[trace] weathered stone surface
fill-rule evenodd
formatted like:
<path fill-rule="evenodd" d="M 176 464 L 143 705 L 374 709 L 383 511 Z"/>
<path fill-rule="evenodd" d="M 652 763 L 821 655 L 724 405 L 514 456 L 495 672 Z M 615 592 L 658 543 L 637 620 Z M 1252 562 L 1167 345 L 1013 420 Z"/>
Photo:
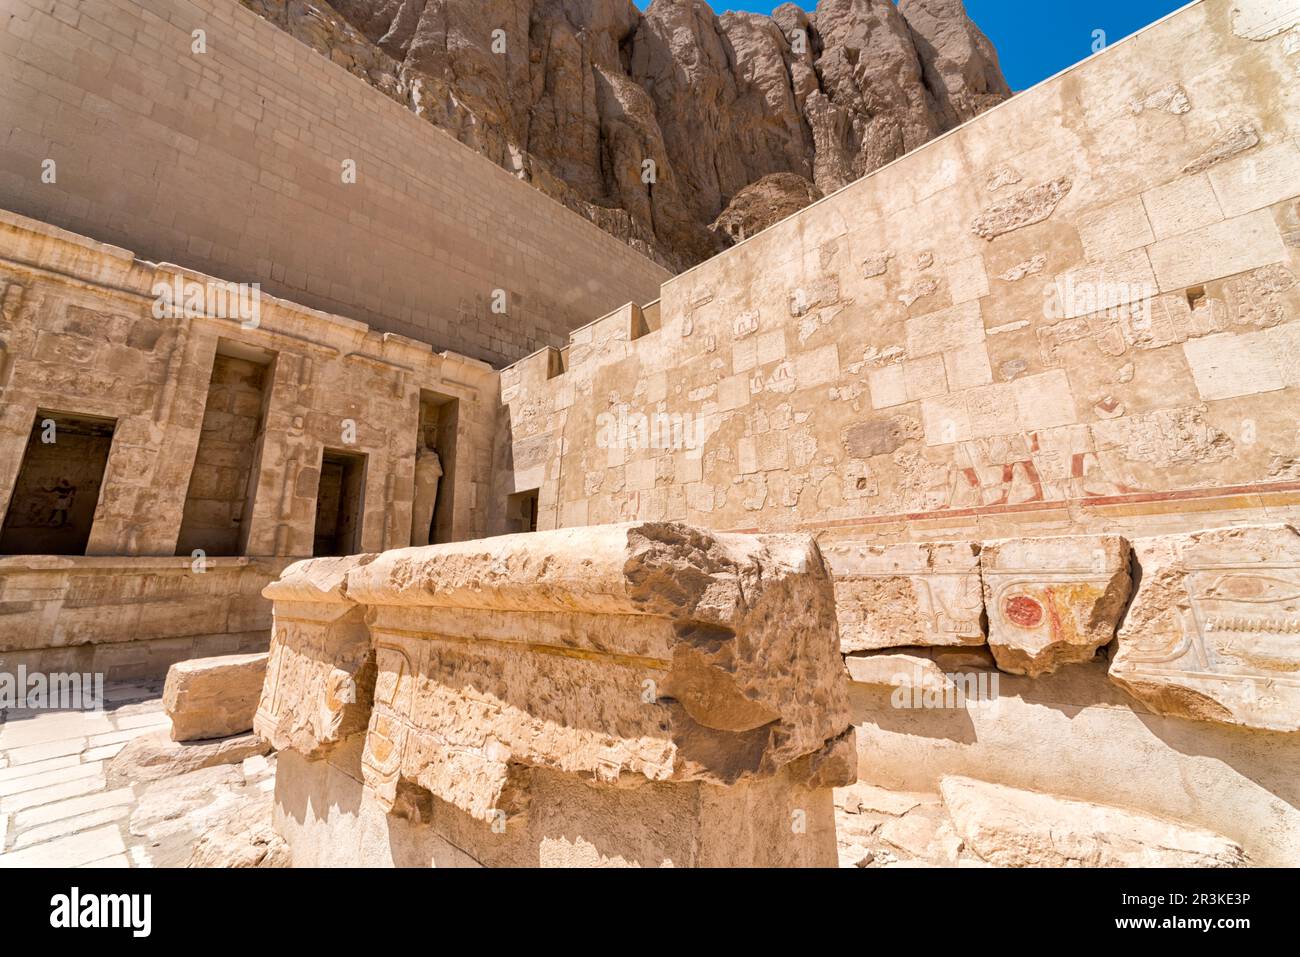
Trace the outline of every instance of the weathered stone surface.
<path fill-rule="evenodd" d="M 1014 196 L 996 203 L 983 210 L 972 223 L 972 230 L 983 239 L 990 240 L 1004 234 L 1042 221 L 1050 217 L 1060 202 L 1070 191 L 1073 182 L 1067 177 L 1062 177 L 1050 182 L 1032 187 Z"/>
<path fill-rule="evenodd" d="M 339 609 L 355 602 L 375 651 L 373 707 L 359 765 L 365 788 L 385 811 L 416 822 L 429 821 L 429 799 L 457 808 L 467 822 L 504 823 L 520 842 L 552 812 L 539 795 L 571 778 L 594 790 L 579 800 L 580 818 L 605 801 L 602 790 L 666 786 L 712 787 L 725 805 L 747 788 L 764 808 L 755 820 L 789 815 L 774 797 L 784 789 L 805 793 L 828 814 L 831 787 L 853 780 L 854 756 L 847 705 L 847 680 L 836 644 L 833 591 L 821 555 L 808 537 L 711 534 L 674 524 L 637 524 L 567 530 L 389 552 L 307 586 L 314 562 L 301 563 L 268 590 L 277 603 L 273 661 L 291 661 L 280 603 L 301 622 L 310 592 L 320 597 L 318 619 L 339 620 Z M 293 715 L 320 709 L 320 691 L 309 681 L 285 682 L 283 673 L 266 685 L 276 704 L 259 712 L 258 727 L 271 731 L 305 724 Z M 789 863 L 817 860 L 817 841 L 772 850 Z M 685 833 L 714 834 L 709 811 Z M 318 753 L 318 736 L 304 735 L 301 749 Z M 690 855 L 714 860 L 701 843 Z M 329 665 L 317 657 L 303 674 Z M 482 842 L 472 832 L 453 841 Z"/>
<path fill-rule="evenodd" d="M 984 544 L 979 555 L 988 628 L 988 644 L 1000 670 L 1035 677 L 1049 673 L 1064 664 L 1090 660 L 1099 648 L 1111 642 L 1131 592 L 1129 542 L 1117 536 L 1075 536 L 1056 538 L 1009 540 Z"/>
<path fill-rule="evenodd" d="M 110 787 L 147 782 L 219 765 L 241 763 L 246 757 L 269 754 L 272 746 L 252 732 L 225 738 L 187 742 L 175 742 L 166 731 L 133 738 L 113 758 L 106 769 Z"/>
<path fill-rule="evenodd" d="M 895 647 L 945 645 L 982 645 L 985 639 L 980 620 L 982 610 L 978 546 L 968 543 L 903 544 L 889 546 L 837 543 L 825 545 L 823 552 L 834 577 L 841 646 L 844 653 Z"/>
<path fill-rule="evenodd" d="M 963 844 L 962 840 L 954 833 L 952 825 L 939 805 L 927 804 L 915 808 L 884 822 L 879 832 L 881 840 L 897 851 L 921 862 L 943 866 L 955 865 Z"/>
<path fill-rule="evenodd" d="M 187 866 L 205 868 L 256 868 L 287 867 L 291 865 L 291 855 L 288 843 L 275 830 L 273 824 L 274 801 L 270 792 L 261 792 L 254 798 L 245 803 L 219 825 L 206 831 L 199 837 Z"/>
<path fill-rule="evenodd" d="M 702 0 L 659 0 L 642 13 L 628 0 L 561 3 L 550 0 L 435 0 L 415 6 L 347 0 L 309 6 L 297 0 L 242 0 L 248 6 L 441 128 L 611 232 L 676 268 L 689 266 L 832 190 L 844 185 L 1011 96 L 992 46 L 969 19 L 960 0 L 823 0 L 812 15 L 786 3 L 769 17 L 746 13 L 717 14 Z M 643 161 L 655 162 L 654 182 L 644 180 Z M 773 173 L 792 178 L 773 184 Z"/>
<path fill-rule="evenodd" d="M 253 723 L 257 733 L 279 750 L 292 749 L 308 757 L 320 757 L 348 739 L 364 732 L 369 721 L 375 680 L 374 653 L 364 622 L 364 610 L 346 596 L 346 575 L 369 562 L 374 556 L 313 559 L 295 564 L 265 590 L 276 605 L 266 678 Z"/>
<path fill-rule="evenodd" d="M 1251 124 L 1240 124 L 1230 128 L 1211 143 L 1208 149 L 1183 167 L 1183 172 L 1189 174 L 1199 173 L 1233 156 L 1251 149 L 1260 143 L 1259 134 Z"/>
<path fill-rule="evenodd" d="M 943 801 L 962 841 L 985 861 L 999 866 L 1084 867 L 1237 867 L 1248 863 L 1240 845 L 1220 835 L 1121 808 L 1084 802 L 948 775 L 939 784 Z"/>
<path fill-rule="evenodd" d="M 732 242 L 740 242 L 824 197 L 822 191 L 812 182 L 796 173 L 772 173 L 745 187 L 737 193 L 709 227 L 711 231 L 725 233 Z"/>
<path fill-rule="evenodd" d="M 171 737 L 177 742 L 228 737 L 251 730 L 267 667 L 267 654 L 261 653 L 196 659 L 175 664 L 168 671 L 163 697 L 165 710 L 172 721 Z"/>
<path fill-rule="evenodd" d="M 1235 36 L 1255 41 L 1264 41 L 1300 24 L 1300 10 L 1292 0 L 1237 0 L 1231 9 L 1232 31 Z"/>
<path fill-rule="evenodd" d="M 834 647 L 833 599 L 819 558 L 805 538 L 712 535 L 674 524 L 599 527 L 387 553 L 348 575 L 348 597 L 370 607 L 369 626 L 377 653 L 376 713 L 367 738 L 366 780 L 377 793 L 394 798 L 399 779 L 417 783 L 475 816 L 487 817 L 505 798 L 512 765 L 583 769 L 608 782 L 630 772 L 652 780 L 704 780 L 725 785 L 756 774 L 770 774 L 840 737 L 849 725 L 843 667 Z M 453 691 L 472 676 L 500 669 L 518 674 L 517 682 L 489 692 L 502 706 L 488 714 Z M 533 645 L 571 647 L 581 657 L 529 656 L 517 643 L 513 614 L 483 615 L 479 610 L 528 614 Z M 565 639 L 574 612 L 603 616 Z M 427 649 L 437 647 L 445 657 L 433 672 Z M 468 645 L 447 644 L 454 635 L 477 639 Z M 472 742 L 495 741 L 486 751 Z"/>
<path fill-rule="evenodd" d="M 1300 532 L 1288 525 L 1225 528 L 1190 534 L 1133 539 L 1133 548 L 1143 574 L 1120 631 L 1118 651 L 1110 667 L 1111 678 L 1157 713 L 1281 732 L 1300 732 Z"/>

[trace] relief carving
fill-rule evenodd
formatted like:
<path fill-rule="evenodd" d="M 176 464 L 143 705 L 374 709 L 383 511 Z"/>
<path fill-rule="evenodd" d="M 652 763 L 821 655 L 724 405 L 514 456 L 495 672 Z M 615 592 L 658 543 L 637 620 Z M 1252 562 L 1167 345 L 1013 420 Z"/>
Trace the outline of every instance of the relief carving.
<path fill-rule="evenodd" d="M 1217 529 L 1190 535 L 1137 539 L 1133 544 L 1144 574 L 1119 636 L 1119 650 L 1110 669 L 1111 678 L 1158 713 L 1282 732 L 1300 731 L 1300 533 L 1292 526 L 1278 525 Z"/>
<path fill-rule="evenodd" d="M 974 233 L 987 241 L 1007 233 L 1046 220 L 1070 191 L 1073 182 L 1067 177 L 1061 177 L 1050 182 L 1033 187 L 987 208 L 972 222 L 971 227 Z"/>
<path fill-rule="evenodd" d="M 905 544 L 885 546 L 848 543 L 823 544 L 822 550 L 834 578 L 841 651 L 845 653 L 895 647 L 918 646 L 982 645 L 985 639 L 980 620 L 983 609 L 979 572 L 978 546 L 970 543 Z"/>

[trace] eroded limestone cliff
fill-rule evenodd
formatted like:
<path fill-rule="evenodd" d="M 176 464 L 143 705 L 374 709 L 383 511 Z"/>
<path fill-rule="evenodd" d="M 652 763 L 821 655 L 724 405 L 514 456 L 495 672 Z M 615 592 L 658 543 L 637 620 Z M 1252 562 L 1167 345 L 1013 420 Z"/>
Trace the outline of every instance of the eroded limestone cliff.
<path fill-rule="evenodd" d="M 643 14 L 626 0 L 257 0 L 241 2 L 496 162 L 673 269 L 690 266 L 978 114 L 1011 95 L 990 42 L 966 16 L 961 0 L 823 0 L 811 14 L 787 2 L 770 17 L 746 13 L 715 14 L 705 0 L 655 0 Z"/>

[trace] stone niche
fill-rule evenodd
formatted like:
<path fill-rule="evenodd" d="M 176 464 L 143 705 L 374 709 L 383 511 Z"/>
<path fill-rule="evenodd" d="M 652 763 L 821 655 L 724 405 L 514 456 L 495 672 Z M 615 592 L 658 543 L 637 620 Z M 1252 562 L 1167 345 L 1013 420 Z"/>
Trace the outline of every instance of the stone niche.
<path fill-rule="evenodd" d="M 856 761 L 829 572 L 810 537 L 713 534 L 678 524 L 634 524 L 565 530 L 298 563 L 264 592 L 276 605 L 272 650 L 255 729 L 279 750 L 275 825 L 292 846 L 295 865 L 570 865 L 834 866 L 835 838 L 831 788 L 853 781 Z"/>

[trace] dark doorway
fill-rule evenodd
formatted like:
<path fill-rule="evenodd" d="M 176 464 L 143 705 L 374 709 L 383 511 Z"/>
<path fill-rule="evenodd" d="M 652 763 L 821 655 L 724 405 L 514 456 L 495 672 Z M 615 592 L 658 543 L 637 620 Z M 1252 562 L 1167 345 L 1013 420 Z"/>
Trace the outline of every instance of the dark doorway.
<path fill-rule="evenodd" d="M 315 531 L 313 553 L 314 557 L 336 557 L 356 554 L 359 550 L 359 535 L 362 512 L 366 457 L 361 454 L 326 449 L 323 455 L 317 499 Z"/>
<path fill-rule="evenodd" d="M 508 496 L 507 508 L 508 527 L 510 531 L 519 532 L 533 532 L 537 530 L 538 514 L 539 491 L 535 489 Z"/>
<path fill-rule="evenodd" d="M 38 411 L 26 448 L 0 535 L 0 554 L 84 555 L 88 544 L 114 434 L 116 420 L 48 411 Z"/>
<path fill-rule="evenodd" d="M 428 532 L 428 544 L 452 542 L 456 539 L 454 525 L 457 442 L 459 427 L 459 400 L 422 389 L 420 397 L 419 430 L 417 438 L 417 500 L 414 511 L 419 512 L 419 469 L 429 450 L 435 451 L 442 474 L 437 484 L 436 505 Z M 420 536 L 414 526 L 423 517 L 417 513 L 414 517 L 412 540 L 413 544 L 420 544 Z"/>

